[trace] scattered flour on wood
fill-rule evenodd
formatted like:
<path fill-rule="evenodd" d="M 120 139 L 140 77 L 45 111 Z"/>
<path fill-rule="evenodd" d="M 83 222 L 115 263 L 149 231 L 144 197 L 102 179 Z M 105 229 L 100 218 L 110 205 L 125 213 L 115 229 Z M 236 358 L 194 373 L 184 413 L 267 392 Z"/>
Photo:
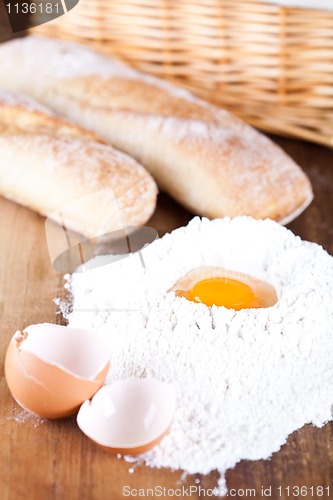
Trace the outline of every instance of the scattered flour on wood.
<path fill-rule="evenodd" d="M 141 252 L 145 266 L 137 253 L 119 261 L 72 275 L 67 285 L 72 293 L 73 309 L 67 316 L 71 327 L 91 327 L 98 334 L 106 332 L 110 339 L 111 367 L 108 376 L 108 382 L 129 376 L 152 377 L 173 383 L 176 389 L 178 405 L 171 431 L 157 447 L 142 457 L 148 466 L 181 469 L 188 473 L 208 473 L 216 468 L 220 472 L 222 486 L 225 471 L 244 459 L 256 460 L 268 458 L 284 444 L 291 433 L 309 422 L 320 427 L 332 418 L 333 387 L 333 258 L 318 245 L 304 241 L 285 228 L 269 220 L 257 221 L 247 217 L 231 219 L 193 219 L 187 227 L 178 229 L 151 244 Z M 234 310 L 194 303 L 167 292 L 177 280 L 192 269 L 201 266 L 218 266 L 248 274 L 272 284 L 278 293 L 279 300 L 275 306 L 263 309 Z"/>
<path fill-rule="evenodd" d="M 6 421 L 10 420 L 14 421 L 18 423 L 24 423 L 36 428 L 46 422 L 46 420 L 39 417 L 19 407 L 18 408 L 14 408 L 8 417 L 6 417 Z"/>

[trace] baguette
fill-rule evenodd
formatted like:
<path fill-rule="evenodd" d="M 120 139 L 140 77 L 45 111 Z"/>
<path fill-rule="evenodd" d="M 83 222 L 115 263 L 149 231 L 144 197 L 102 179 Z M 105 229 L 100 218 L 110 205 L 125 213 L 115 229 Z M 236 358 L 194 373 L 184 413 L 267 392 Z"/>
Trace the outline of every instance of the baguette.
<path fill-rule="evenodd" d="M 311 201 L 313 196 L 310 182 L 299 166 L 279 147 L 266 137 L 228 112 L 211 105 L 172 85 L 129 68 L 103 55 L 76 44 L 30 36 L 23 39 L 8 42 L 0 46 L 0 85 L 28 93 L 58 113 L 93 131 L 101 138 L 134 157 L 150 171 L 161 189 L 167 192 L 192 212 L 212 218 L 226 216 L 249 215 L 259 219 L 269 217 L 285 224 L 297 216 Z"/>
<path fill-rule="evenodd" d="M 124 225 L 132 226 L 144 224 L 149 218 L 155 207 L 157 191 L 155 182 L 142 166 L 133 159 L 98 140 L 94 134 L 63 120 L 29 98 L 5 91 L 0 91 L 0 194 L 51 218 L 70 229 L 90 238 L 118 229 Z"/>

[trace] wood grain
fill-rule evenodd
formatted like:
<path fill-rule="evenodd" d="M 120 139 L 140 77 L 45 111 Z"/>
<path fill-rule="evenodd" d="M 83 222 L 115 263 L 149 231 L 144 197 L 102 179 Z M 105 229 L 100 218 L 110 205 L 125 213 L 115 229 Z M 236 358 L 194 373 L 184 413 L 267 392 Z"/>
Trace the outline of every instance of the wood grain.
<path fill-rule="evenodd" d="M 133 488 L 178 487 L 182 472 L 150 469 L 143 466 L 136 467 L 134 474 L 128 473 L 131 465 L 94 446 L 77 428 L 74 418 L 52 421 L 44 421 L 31 417 L 18 407 L 11 397 L 6 386 L 3 370 L 5 350 L 14 331 L 29 324 L 46 321 L 61 322 L 61 317 L 56 314 L 56 306 L 52 301 L 54 297 L 63 295 L 63 277 L 54 270 L 49 259 L 45 236 L 44 219 L 31 211 L 4 199 L 0 199 L 0 308 L 1 314 L 0 359 L 0 484 L 1 500 L 14 500 L 26 498 L 33 500 L 79 500 L 121 499 L 123 486 L 128 485 Z M 331 486 L 333 494 L 333 424 L 328 424 L 320 430 L 309 425 L 293 434 L 286 445 L 268 461 L 243 461 L 226 474 L 229 488 L 256 489 L 256 498 L 262 498 L 261 487 L 272 487 L 274 492 L 270 498 L 290 498 L 286 492 L 280 497 L 276 488 L 280 485 Z M 315 191 L 315 200 L 305 213 L 289 226 L 303 238 L 318 242 L 333 254 L 333 229 L 332 225 L 333 181 L 332 151 L 305 143 L 279 139 L 284 148 L 298 161 L 302 164 L 312 180 Z M 186 223 L 192 216 L 165 195 L 160 196 L 157 210 L 149 224 L 159 231 L 160 235 Z M 217 474 L 213 473 L 201 479 L 201 487 L 214 488 Z M 194 485 L 198 476 L 187 478 L 182 484 L 186 486 Z M 203 496 L 194 493 L 191 498 L 196 499 Z M 233 498 L 243 498 L 239 495 Z"/>

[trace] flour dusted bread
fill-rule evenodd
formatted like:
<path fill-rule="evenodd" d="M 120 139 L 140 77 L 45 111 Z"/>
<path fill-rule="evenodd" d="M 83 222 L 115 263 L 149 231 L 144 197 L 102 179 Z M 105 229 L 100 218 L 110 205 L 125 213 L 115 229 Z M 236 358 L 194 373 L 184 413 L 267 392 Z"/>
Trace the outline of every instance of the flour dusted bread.
<path fill-rule="evenodd" d="M 153 175 L 160 187 L 193 212 L 211 217 L 232 216 L 245 214 L 260 218 L 268 217 L 283 222 L 289 221 L 301 212 L 312 200 L 312 190 L 309 180 L 300 168 L 280 148 L 254 129 L 229 113 L 194 97 L 189 93 L 155 78 L 144 75 L 100 54 L 78 45 L 35 37 L 28 37 L 24 39 L 8 42 L 0 46 L 0 85 L 30 94 L 57 112 L 94 131 L 97 135 L 140 161 Z"/>
<path fill-rule="evenodd" d="M 146 222 L 154 210 L 157 191 L 156 184 L 146 170 L 133 159 L 96 139 L 95 135 L 57 117 L 51 112 L 27 97 L 0 90 L 0 194 L 53 219 L 71 229 L 88 237 L 100 235 L 125 225 L 140 225 Z"/>

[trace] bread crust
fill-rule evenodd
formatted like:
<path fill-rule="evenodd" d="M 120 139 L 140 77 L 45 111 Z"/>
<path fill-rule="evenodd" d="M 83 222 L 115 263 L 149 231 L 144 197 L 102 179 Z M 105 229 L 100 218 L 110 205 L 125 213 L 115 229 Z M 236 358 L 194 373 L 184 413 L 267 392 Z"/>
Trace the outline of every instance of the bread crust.
<path fill-rule="evenodd" d="M 126 67 L 104 56 L 74 44 L 35 37 L 29 37 L 22 40 L 12 41 L 0 46 L 0 84 L 29 93 L 54 110 L 75 122 L 95 132 L 98 136 L 134 157 L 149 170 L 162 190 L 167 192 L 192 212 L 213 218 L 225 216 L 248 215 L 258 218 L 269 217 L 278 221 L 290 221 L 310 203 L 313 197 L 310 181 L 300 167 L 278 146 L 266 137 L 228 112 L 209 104 L 174 86 Z"/>
<path fill-rule="evenodd" d="M 95 135 L 58 117 L 28 98 L 12 93 L 0 92 L 0 193 L 7 198 L 26 206 L 87 237 L 93 237 L 127 226 L 142 225 L 148 220 L 155 208 L 157 191 L 155 182 L 145 169 L 132 158 L 97 139 Z"/>

